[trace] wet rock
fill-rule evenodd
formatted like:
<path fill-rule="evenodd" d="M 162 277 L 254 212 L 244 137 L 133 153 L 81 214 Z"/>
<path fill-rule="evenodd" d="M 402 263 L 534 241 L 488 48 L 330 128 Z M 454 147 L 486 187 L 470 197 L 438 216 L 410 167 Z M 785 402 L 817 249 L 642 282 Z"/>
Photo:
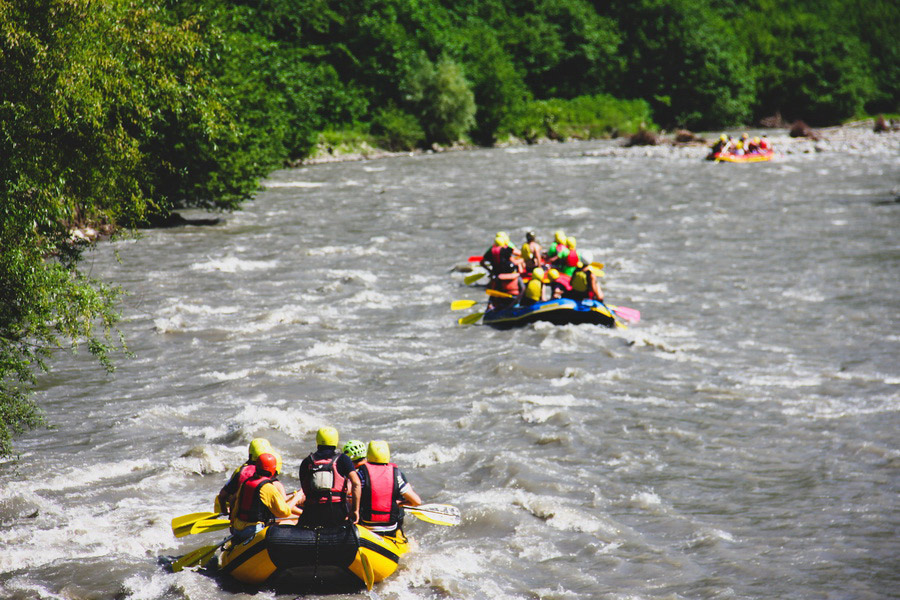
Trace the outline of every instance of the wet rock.
<path fill-rule="evenodd" d="M 803 137 L 814 140 L 820 139 L 820 136 L 802 120 L 798 120 L 791 125 L 789 132 L 790 137 L 795 138 Z"/>
<path fill-rule="evenodd" d="M 659 138 L 654 132 L 643 129 L 629 137 L 629 138 L 625 144 L 626 147 L 641 146 L 655 146 L 659 144 Z"/>

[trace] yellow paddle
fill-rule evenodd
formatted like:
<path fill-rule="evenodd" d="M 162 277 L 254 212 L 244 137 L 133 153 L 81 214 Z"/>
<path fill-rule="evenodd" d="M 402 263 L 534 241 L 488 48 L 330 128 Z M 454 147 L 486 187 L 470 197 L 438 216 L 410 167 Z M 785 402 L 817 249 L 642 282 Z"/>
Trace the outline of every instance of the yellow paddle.
<path fill-rule="evenodd" d="M 451 310 L 460 310 L 469 308 L 479 302 L 475 300 L 456 300 L 451 303 Z"/>
<path fill-rule="evenodd" d="M 218 518 L 220 515 L 214 512 L 198 512 L 174 518 L 172 521 L 172 529 L 175 537 L 183 537 L 192 533 L 191 529 L 196 523 L 213 518 Z"/>
<path fill-rule="evenodd" d="M 486 273 L 480 272 L 481 273 L 476 273 L 469 275 L 464 278 L 464 282 L 467 286 L 477 281 L 486 275 Z"/>
<path fill-rule="evenodd" d="M 213 556 L 217 550 L 227 542 L 232 537 L 230 536 L 219 544 L 201 547 L 181 557 L 171 565 L 173 572 L 179 572 L 184 569 L 200 565 L 201 566 L 205 565 Z"/>
<path fill-rule="evenodd" d="M 461 524 L 461 515 L 459 509 L 453 505 L 445 504 L 424 504 L 417 506 L 403 505 L 404 510 L 419 519 L 426 522 L 439 525 L 450 526 L 455 526 Z"/>
<path fill-rule="evenodd" d="M 365 554 L 360 549 L 360 559 L 364 577 L 364 581 L 367 591 L 371 591 L 374 584 L 374 572 L 372 567 Z"/>
<path fill-rule="evenodd" d="M 199 521 L 191 526 L 189 534 L 195 534 L 221 530 L 229 527 L 231 523 L 229 519 L 204 519 L 206 520 Z"/>
<path fill-rule="evenodd" d="M 484 313 L 482 312 L 477 312 L 458 319 L 458 323 L 461 325 L 466 325 L 473 324 L 480 320 Z"/>

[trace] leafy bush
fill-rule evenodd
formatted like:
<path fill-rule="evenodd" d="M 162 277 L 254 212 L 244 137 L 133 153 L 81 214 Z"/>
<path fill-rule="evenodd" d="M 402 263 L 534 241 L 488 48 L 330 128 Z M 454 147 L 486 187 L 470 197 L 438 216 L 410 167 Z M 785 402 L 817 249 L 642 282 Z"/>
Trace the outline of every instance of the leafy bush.
<path fill-rule="evenodd" d="M 371 131 L 375 138 L 377 145 L 393 151 L 405 151 L 414 149 L 425 142 L 425 133 L 418 121 L 415 117 L 394 106 L 389 106 L 377 112 L 373 119 Z"/>
<path fill-rule="evenodd" d="M 571 100 L 555 99 L 529 102 L 524 109 L 511 118 L 508 128 L 512 134 L 530 141 L 543 137 L 554 139 L 591 139 L 624 135 L 636 132 L 645 127 L 653 127 L 648 103 L 640 100 L 631 101 L 617 99 L 609 95 L 580 96 Z"/>

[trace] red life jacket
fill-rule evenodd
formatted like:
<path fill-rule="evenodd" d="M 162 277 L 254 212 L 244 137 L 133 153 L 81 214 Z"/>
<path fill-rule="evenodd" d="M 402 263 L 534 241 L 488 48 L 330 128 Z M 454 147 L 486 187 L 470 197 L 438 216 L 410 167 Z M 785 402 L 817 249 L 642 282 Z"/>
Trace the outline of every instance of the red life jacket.
<path fill-rule="evenodd" d="M 566 266 L 573 267 L 577 268 L 579 260 L 578 253 L 572 248 L 566 258 Z"/>
<path fill-rule="evenodd" d="M 551 282 L 551 287 L 561 287 L 565 291 L 570 291 L 572 288 L 570 282 L 570 277 L 561 273 L 557 278 L 557 279 Z"/>
<path fill-rule="evenodd" d="M 382 464 L 365 463 L 359 470 L 363 471 L 363 477 L 366 483 L 362 490 L 360 506 L 360 520 L 362 524 L 391 524 L 399 522 L 399 503 L 402 499 L 399 489 L 398 480 L 398 466 L 392 463 Z"/>
<path fill-rule="evenodd" d="M 234 474 L 225 487 L 227 492 L 231 494 L 236 494 L 242 484 L 254 476 L 256 472 L 256 465 L 251 463 L 243 465 L 238 472 Z"/>
<path fill-rule="evenodd" d="M 346 500 L 346 491 L 349 481 L 338 472 L 337 462 L 342 453 L 336 453 L 332 458 L 315 459 L 313 454 L 308 455 L 311 462 L 309 470 L 301 480 L 301 485 L 306 497 L 305 503 L 327 504 L 341 502 Z M 323 474 L 331 471 L 331 488 L 325 491 L 314 486 L 313 479 L 316 473 Z"/>
<path fill-rule="evenodd" d="M 264 505 L 261 499 L 261 490 L 264 484 L 273 482 L 277 480 L 275 477 L 266 477 L 262 476 L 248 479 L 241 486 L 238 492 L 238 497 L 232 517 L 245 522 L 269 522 L 275 518 L 267 506 Z"/>

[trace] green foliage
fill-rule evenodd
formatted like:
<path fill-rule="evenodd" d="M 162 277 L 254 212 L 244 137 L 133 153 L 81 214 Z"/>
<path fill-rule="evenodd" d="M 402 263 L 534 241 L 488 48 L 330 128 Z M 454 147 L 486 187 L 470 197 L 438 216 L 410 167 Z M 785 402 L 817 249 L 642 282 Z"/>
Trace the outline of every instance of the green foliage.
<path fill-rule="evenodd" d="M 798 6 L 774 0 L 759 0 L 759 7 L 763 12 L 748 9 L 740 21 L 746 47 L 750 49 L 757 89 L 756 114 L 762 116 L 780 113 L 790 120 L 801 119 L 813 125 L 832 124 L 861 113 L 867 101 L 879 97 L 865 47 L 859 38 L 845 32 L 846 28 L 825 12 L 827 6 L 820 8 L 821 14 L 804 11 Z"/>
<path fill-rule="evenodd" d="M 378 145 L 392 151 L 406 151 L 414 149 L 425 142 L 425 133 L 418 121 L 414 116 L 394 106 L 390 105 L 376 113 L 373 119 L 371 131 Z"/>
<path fill-rule="evenodd" d="M 411 70 L 403 85 L 406 103 L 416 114 L 426 135 L 426 143 L 450 144 L 458 140 L 475 124 L 475 113 L 476 109 L 474 97 L 459 65 L 447 58 L 443 58 L 435 65 L 421 54 L 415 68 Z"/>
<path fill-rule="evenodd" d="M 505 52 L 493 31 L 484 25 L 474 25 L 462 32 L 461 60 L 466 67 L 466 78 L 470 81 L 477 108 L 475 117 L 476 123 L 471 135 L 478 142 L 488 144 L 493 142 L 501 131 L 501 126 L 508 117 L 522 110 L 530 95 L 520 74 L 516 69 L 509 55 Z"/>
<path fill-rule="evenodd" d="M 621 94 L 627 97 L 647 99 L 651 103 L 656 119 L 666 127 L 711 128 L 742 123 L 750 116 L 750 105 L 754 98 L 751 75 L 745 50 L 740 44 L 733 43 L 734 32 L 715 12 L 707 0 L 635 0 L 617 3 L 614 13 L 623 34 L 622 48 L 627 61 L 626 73 L 620 85 Z"/>
<path fill-rule="evenodd" d="M 654 129 L 649 106 L 645 101 L 639 100 L 630 101 L 617 99 L 608 95 L 595 95 L 593 96 L 581 96 L 570 100 L 556 99 L 529 102 L 523 111 L 511 120 L 509 129 L 512 134 L 525 139 L 531 142 L 544 137 L 552 139 L 592 139 L 632 134 L 642 129 Z"/>

